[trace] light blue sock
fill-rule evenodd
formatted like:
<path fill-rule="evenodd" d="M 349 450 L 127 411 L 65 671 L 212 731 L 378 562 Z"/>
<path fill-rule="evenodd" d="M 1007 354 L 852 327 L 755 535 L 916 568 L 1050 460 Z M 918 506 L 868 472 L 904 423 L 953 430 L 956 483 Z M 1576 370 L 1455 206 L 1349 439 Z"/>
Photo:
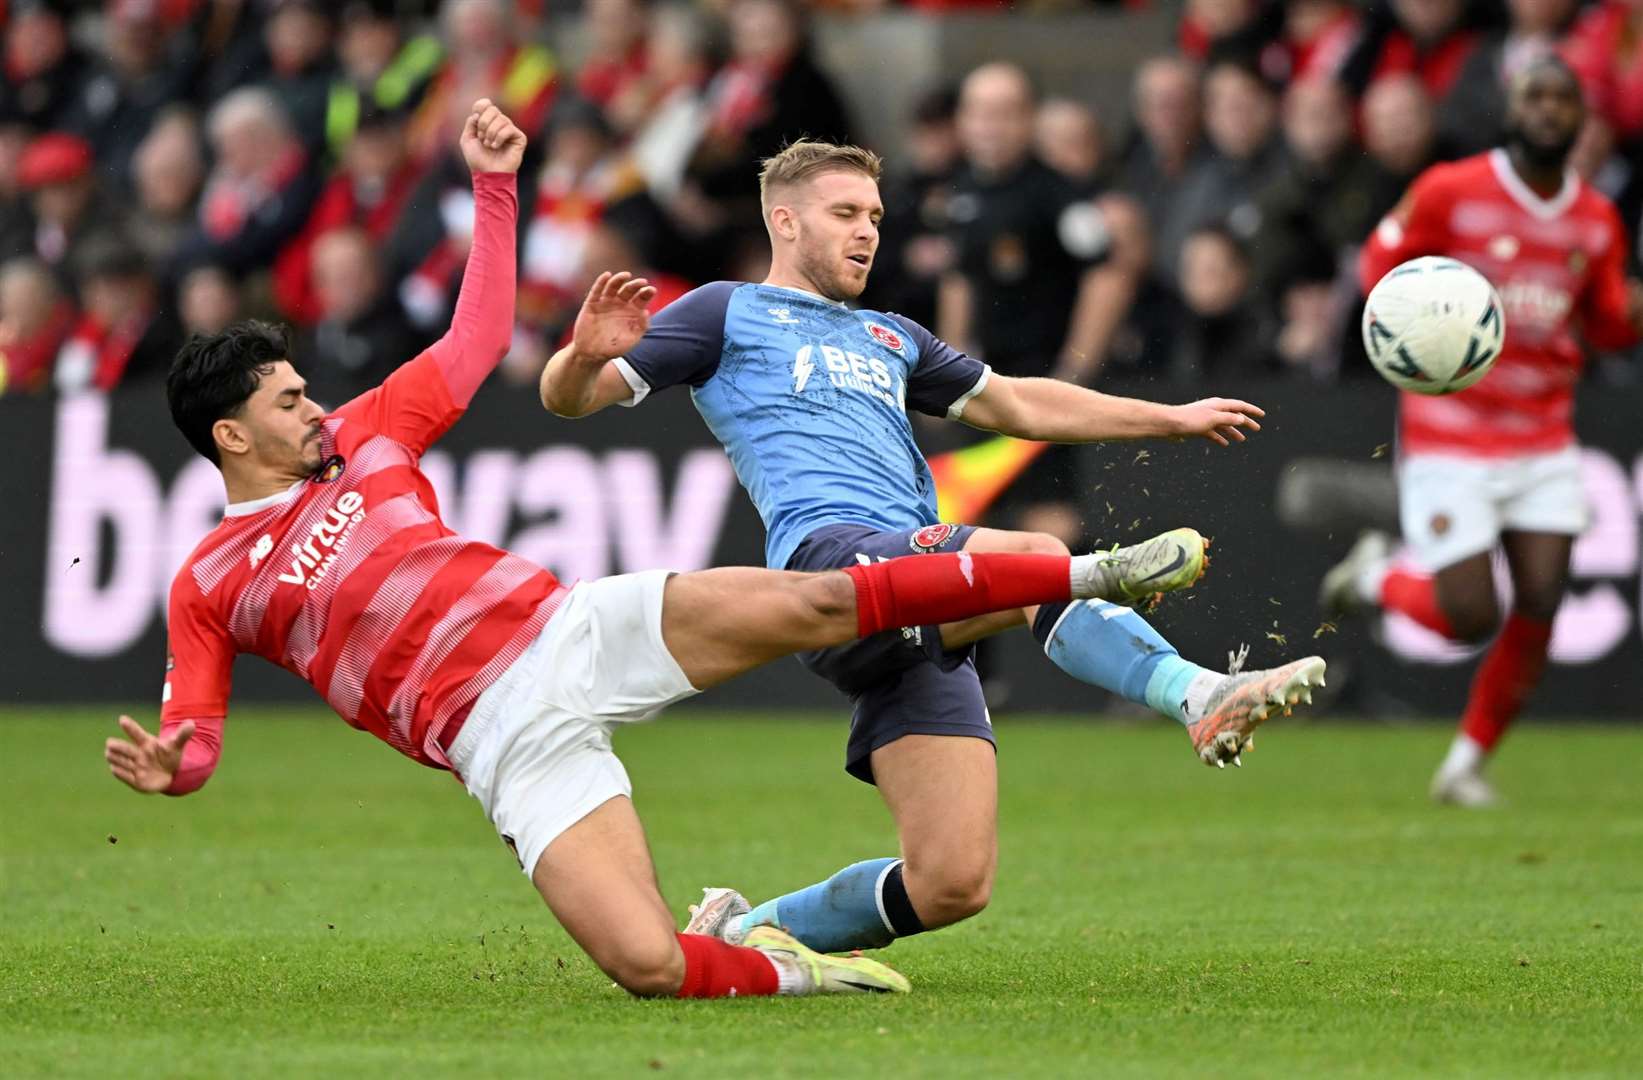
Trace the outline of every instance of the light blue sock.
<path fill-rule="evenodd" d="M 1186 705 L 1187 689 L 1197 676 L 1214 673 L 1180 657 L 1176 649 L 1132 609 L 1095 599 L 1042 606 L 1032 628 L 1050 660 L 1073 677 L 1121 695 L 1132 702 L 1144 704 L 1185 724 L 1189 722 Z"/>
<path fill-rule="evenodd" d="M 897 935 L 890 929 L 879 898 L 880 882 L 899 859 L 884 858 L 856 863 L 841 870 L 825 881 L 760 904 L 740 920 L 743 931 L 759 925 L 773 925 L 785 929 L 805 945 L 819 952 L 837 952 L 887 946 Z"/>

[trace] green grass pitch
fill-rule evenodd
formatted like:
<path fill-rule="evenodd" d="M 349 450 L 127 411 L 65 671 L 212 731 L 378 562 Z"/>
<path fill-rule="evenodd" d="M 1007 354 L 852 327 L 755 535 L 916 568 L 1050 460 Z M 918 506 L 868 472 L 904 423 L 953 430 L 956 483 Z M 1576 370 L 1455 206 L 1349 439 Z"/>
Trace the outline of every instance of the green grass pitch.
<path fill-rule="evenodd" d="M 1635 730 L 1532 726 L 1516 734 L 1497 768 L 1511 807 L 1494 813 L 1447 812 L 1426 803 L 1423 785 L 1448 736 L 1442 727 L 1272 726 L 1241 772 L 1202 769 L 1173 727 L 1002 720 L 1003 859 L 992 908 L 970 924 L 900 944 L 883 954 L 914 980 L 908 998 L 635 1002 L 611 987 L 558 929 L 473 803 L 448 776 L 419 768 L 316 710 L 246 711 L 230 719 L 223 767 L 203 793 L 180 800 L 132 796 L 104 774 L 99 751 L 111 712 L 0 712 L 7 780 L 0 803 L 0 1071 L 9 1076 L 596 1075 L 762 1076 L 1381 1075 L 1638 1075 L 1643 1072 L 1643 821 Z M 619 735 L 669 900 L 679 911 L 703 884 L 734 884 L 757 898 L 895 849 L 886 816 L 872 792 L 841 773 L 843 719 L 678 716 Z"/>

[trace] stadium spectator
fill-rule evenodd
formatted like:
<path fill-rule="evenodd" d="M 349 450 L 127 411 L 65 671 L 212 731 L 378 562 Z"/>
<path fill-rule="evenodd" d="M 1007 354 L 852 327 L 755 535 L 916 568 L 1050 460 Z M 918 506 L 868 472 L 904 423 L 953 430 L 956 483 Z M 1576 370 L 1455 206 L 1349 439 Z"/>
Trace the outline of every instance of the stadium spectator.
<path fill-rule="evenodd" d="M 299 231 L 318 193 L 318 180 L 310 165 L 309 155 L 277 98 L 267 90 L 248 86 L 219 101 L 208 118 L 208 132 L 216 163 L 207 180 L 198 211 L 196 227 L 178 254 L 182 267 L 213 261 L 238 274 L 267 267 L 281 246 Z"/>
<path fill-rule="evenodd" d="M 93 148 L 78 136 L 53 131 L 33 139 L 19 162 L 19 187 L 28 192 L 35 226 L 28 250 L 54 268 L 65 282 L 72 281 L 81 248 L 92 239 L 105 233 L 124 231 L 127 216 L 100 185 L 93 169 Z"/>
<path fill-rule="evenodd" d="M 439 9 L 446 56 L 413 119 L 410 134 L 413 152 L 420 161 L 451 156 L 447 133 L 460 127 L 470 103 L 478 97 L 495 96 L 497 106 L 507 111 L 528 138 L 535 139 L 543 129 L 559 87 L 559 72 L 554 54 L 544 45 L 526 42 L 514 27 L 509 4 L 502 0 L 450 0 Z"/>
<path fill-rule="evenodd" d="M 1330 78 L 1314 77 L 1295 81 L 1286 92 L 1283 105 L 1284 158 L 1271 177 L 1259 189 L 1255 199 L 1259 222 L 1250 237 L 1256 295 L 1280 297 L 1290 269 L 1318 248 L 1340 252 L 1360 243 L 1378 217 L 1378 174 L 1372 162 L 1357 150 L 1353 137 L 1353 105 L 1342 86 Z"/>
<path fill-rule="evenodd" d="M 21 187 L 20 168 L 22 159 L 33 137 L 27 127 L 20 123 L 0 118 L 0 258 L 29 250 L 32 240 L 34 225 L 27 192 Z"/>
<path fill-rule="evenodd" d="M 413 357 L 424 342 L 410 325 L 391 290 L 387 289 L 374 239 L 365 229 L 348 225 L 321 235 L 312 246 L 313 286 L 320 316 L 313 328 L 311 349 L 307 351 L 315 381 L 344 393 L 377 383 L 403 361 Z"/>
<path fill-rule="evenodd" d="M 327 181 L 300 232 L 280 252 L 274 264 L 273 290 L 279 309 L 295 323 L 308 327 L 320 318 L 320 306 L 313 280 L 312 249 L 320 236 L 347 225 L 360 225 L 377 244 L 385 243 L 395 227 L 418 180 L 418 169 L 410 154 L 405 114 L 383 110 L 368 101 L 358 116 L 355 132 L 345 147 L 340 167 Z"/>
<path fill-rule="evenodd" d="M 699 16 L 690 8 L 671 4 L 654 12 L 647 41 L 647 68 L 643 77 L 630 80 L 609 102 L 604 112 L 616 130 L 632 134 L 631 151 L 653 195 L 666 204 L 679 194 L 689 162 L 706 125 L 708 113 L 704 91 L 712 71 L 708 30 Z"/>
<path fill-rule="evenodd" d="M 393 0 L 353 0 L 343 10 L 336 49 L 342 72 L 328 94 L 325 126 L 328 151 L 333 160 L 341 160 L 364 111 L 372 108 L 390 113 L 413 110 L 444 60 L 444 47 L 435 33 L 410 33 L 396 16 Z"/>
<path fill-rule="evenodd" d="M 900 313 L 925 326 L 936 326 L 938 289 L 941 279 L 955 268 L 956 247 L 950 234 L 948 204 L 962 156 L 955 123 L 957 94 L 951 87 L 942 87 L 924 94 L 914 109 L 904 137 L 908 166 L 881 186 L 885 215 L 880 224 L 880 243 L 861 303 L 868 309 Z"/>
<path fill-rule="evenodd" d="M 205 164 L 197 119 L 185 106 L 172 106 L 155 120 L 133 155 L 132 176 L 136 190 L 136 208 L 130 223 L 131 236 L 154 266 L 167 266 L 193 228 L 195 203 L 205 180 Z"/>
<path fill-rule="evenodd" d="M 1040 160 L 1059 173 L 1078 189 L 1094 195 L 1106 163 L 1103 134 L 1099 118 L 1092 106 L 1067 98 L 1049 98 L 1040 105 L 1035 118 L 1034 137 L 1035 152 Z"/>
<path fill-rule="evenodd" d="M 1591 177 L 1617 147 L 1635 158 L 1638 145 L 1643 142 L 1643 43 L 1643 6 L 1623 0 L 1603 0 L 1586 8 L 1577 19 L 1563 47 L 1563 54 L 1580 78 L 1588 108 L 1586 125 L 1573 158 L 1576 169 Z M 1622 193 L 1621 206 L 1635 211 L 1636 191 Z M 1627 186 L 1636 187 L 1635 179 Z"/>
<path fill-rule="evenodd" d="M 557 110 L 546 160 L 536 180 L 534 192 L 527 194 L 528 207 L 519 272 L 518 318 L 525 326 L 554 333 L 575 312 L 592 280 L 583 281 L 580 271 L 585 244 L 600 222 L 609 222 L 635 241 L 643 259 L 664 247 L 665 217 L 644 189 L 643 178 L 627 154 L 620 148 L 596 104 L 565 100 Z"/>
<path fill-rule="evenodd" d="M 1355 311 L 1355 285 L 1340 275 L 1338 251 L 1319 244 L 1310 244 L 1292 252 L 1289 262 L 1278 273 L 1277 331 L 1270 344 L 1277 362 L 1288 370 L 1305 373 L 1321 380 L 1338 374 L 1343 359 L 1343 338 L 1348 335 L 1356 341 L 1356 320 L 1346 318 Z"/>
<path fill-rule="evenodd" d="M 218 333 L 244 317 L 243 302 L 238 283 L 223 267 L 208 264 L 193 268 L 184 275 L 178 286 L 178 310 L 185 335 Z"/>
<path fill-rule="evenodd" d="M 39 392 L 50 387 L 51 373 L 59 349 L 75 322 L 73 306 L 63 292 L 53 271 L 36 258 L 25 256 L 10 260 L 0 267 L 0 396 Z"/>
<path fill-rule="evenodd" d="M 266 84 L 280 100 L 295 130 L 311 152 L 318 152 L 325 144 L 327 114 L 330 89 L 337 77 L 330 8 L 323 0 L 276 0 L 263 31 L 268 58 L 268 74 Z"/>
<path fill-rule="evenodd" d="M 586 36 L 586 55 L 576 77 L 577 96 L 605 109 L 645 78 L 648 66 L 649 4 L 644 0 L 588 0 L 583 9 L 583 29 Z"/>
<path fill-rule="evenodd" d="M 1178 273 L 1178 290 L 1184 304 L 1185 320 L 1175 344 L 1170 374 L 1177 380 L 1197 385 L 1208 375 L 1220 381 L 1263 375 L 1271 371 L 1271 351 L 1263 340 L 1258 305 L 1250 302 L 1251 273 L 1248 254 L 1239 238 L 1225 225 L 1209 224 L 1193 229 L 1183 242 Z"/>
<path fill-rule="evenodd" d="M 1362 18 L 1358 7 L 1346 0 L 1287 0 L 1283 5 L 1283 29 L 1279 39 L 1263 51 L 1261 61 L 1262 72 L 1291 82 L 1318 77 L 1338 78 L 1362 31 Z"/>
<path fill-rule="evenodd" d="M 106 183 L 129 188 L 132 157 L 160 114 L 187 94 L 194 64 L 188 35 L 170 32 L 156 0 L 114 0 L 106 6 L 101 53 L 77 95 L 62 126 L 83 134 L 93 146 L 98 167 Z"/>
<path fill-rule="evenodd" d="M 402 214 L 387 242 L 387 261 L 404 311 L 418 329 L 431 332 L 447 320 L 456 300 L 462 269 L 472 238 L 474 204 L 462 159 L 442 153 L 424 174 L 406 204 L 425 210 Z"/>
<path fill-rule="evenodd" d="M 1503 138 L 1505 88 L 1510 78 L 1536 58 L 1555 51 L 1574 14 L 1576 0 L 1507 0 L 1508 25 L 1487 31 L 1466 60 L 1453 86 L 1437 106 L 1437 124 L 1440 138 L 1447 150 L 1457 156 L 1471 155 L 1500 144 Z"/>
<path fill-rule="evenodd" d="M 715 75 L 707 90 L 708 122 L 690 166 L 690 176 L 705 197 L 725 203 L 736 223 L 757 223 L 757 164 L 792 140 L 804 137 L 849 143 L 850 126 L 845 107 L 830 78 L 813 59 L 802 9 L 791 0 L 735 0 L 728 12 L 731 60 Z M 757 239 L 762 248 L 764 241 L 761 227 Z"/>
<path fill-rule="evenodd" d="M 41 0 L 24 0 L 10 4 L 4 27 L 4 64 L 0 68 L 0 118 L 21 123 L 36 133 L 58 127 L 73 106 L 89 61 L 73 45 L 61 5 Z"/>
<path fill-rule="evenodd" d="M 1135 131 L 1119 165 L 1119 186 L 1141 203 L 1154 230 L 1165 220 L 1171 200 L 1198 157 L 1205 153 L 1200 146 L 1201 121 L 1200 84 L 1196 68 L 1179 57 L 1165 56 L 1148 59 L 1139 66 L 1135 78 Z"/>
<path fill-rule="evenodd" d="M 1181 249 L 1188 234 L 1202 227 L 1225 222 L 1241 233 L 1248 234 L 1255 225 L 1254 197 L 1258 188 L 1275 170 L 1282 152 L 1275 134 L 1279 107 L 1273 90 L 1250 66 L 1223 61 L 1210 70 L 1204 80 L 1204 129 L 1210 153 L 1196 161 L 1181 180 L 1157 226 L 1157 254 L 1166 268 L 1179 265 Z"/>
<path fill-rule="evenodd" d="M 1419 78 L 1411 74 L 1387 77 L 1376 83 L 1364 97 L 1360 108 L 1364 148 L 1379 168 L 1381 175 L 1374 213 L 1378 215 L 1390 209 L 1415 176 L 1440 157 L 1436 140 L 1435 120 L 1432 102 Z"/>
<path fill-rule="evenodd" d="M 1278 36 L 1283 16 L 1281 5 L 1260 0 L 1187 0 L 1177 36 L 1177 44 L 1182 54 L 1200 62 L 1213 63 L 1224 59 L 1255 65 L 1266 46 Z"/>
<path fill-rule="evenodd" d="M 1434 101 L 1443 99 L 1450 92 L 1479 41 L 1479 33 L 1468 25 L 1466 0 L 1391 0 L 1389 7 L 1370 8 L 1362 37 L 1343 67 L 1342 77 L 1349 87 L 1365 91 L 1380 80 L 1403 75 L 1416 75 Z"/>
<path fill-rule="evenodd" d="M 81 311 L 79 319 L 58 354 L 52 379 L 58 392 L 69 393 L 91 388 L 107 391 L 132 378 L 164 373 L 181 341 L 179 327 L 170 313 L 160 304 L 159 287 L 141 251 L 128 242 L 107 234 L 88 241 L 78 254 Z"/>

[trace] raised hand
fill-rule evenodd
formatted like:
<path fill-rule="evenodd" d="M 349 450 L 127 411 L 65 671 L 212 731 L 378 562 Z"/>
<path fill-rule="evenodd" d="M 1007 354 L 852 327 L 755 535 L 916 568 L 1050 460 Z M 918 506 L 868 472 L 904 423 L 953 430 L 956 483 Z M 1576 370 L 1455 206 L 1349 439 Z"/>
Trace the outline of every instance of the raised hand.
<path fill-rule="evenodd" d="M 649 326 L 648 307 L 657 291 L 646 279 L 637 277 L 626 271 L 603 273 L 595 280 L 578 314 L 573 330 L 572 351 L 579 360 L 603 362 L 623 355 L 642 338 Z"/>
<path fill-rule="evenodd" d="M 1176 428 L 1174 435 L 1181 438 L 1195 436 L 1206 438 L 1222 446 L 1229 446 L 1231 441 L 1245 442 L 1244 429 L 1258 432 L 1261 428 L 1256 418 L 1264 416 L 1264 411 L 1255 405 L 1236 399 L 1210 398 L 1172 408 Z"/>
<path fill-rule="evenodd" d="M 491 172 L 517 172 L 521 164 L 527 141 L 523 132 L 498 108 L 488 98 L 475 101 L 465 123 L 459 142 L 466 162 L 472 173 Z"/>
<path fill-rule="evenodd" d="M 157 736 L 149 733 L 131 717 L 122 715 L 118 718 L 121 729 L 129 739 L 110 738 L 105 741 L 105 759 L 114 777 L 140 793 L 155 793 L 164 791 L 170 786 L 183 757 L 183 749 L 195 732 L 194 721 L 185 721 L 169 735 Z"/>

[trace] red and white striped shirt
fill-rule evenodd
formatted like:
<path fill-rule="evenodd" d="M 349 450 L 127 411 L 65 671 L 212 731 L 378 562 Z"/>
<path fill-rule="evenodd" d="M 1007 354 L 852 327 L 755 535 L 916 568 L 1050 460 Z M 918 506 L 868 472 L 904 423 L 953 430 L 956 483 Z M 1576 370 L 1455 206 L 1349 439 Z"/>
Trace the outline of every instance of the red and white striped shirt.
<path fill-rule="evenodd" d="M 1573 443 L 1574 388 L 1585 360 L 1579 337 L 1597 348 L 1627 347 L 1638 338 L 1629 318 L 1624 270 L 1626 237 L 1616 208 L 1601 194 L 1570 171 L 1557 195 L 1544 199 L 1522 182 L 1504 151 L 1497 150 L 1425 170 L 1367 242 L 1360 256 L 1360 279 L 1365 292 L 1400 262 L 1422 255 L 1446 255 L 1471 265 L 1495 285 L 1505 307 L 1505 337 L 1501 354 L 1489 376 L 1467 390 L 1444 396 L 1401 394 L 1400 451 L 1488 458 L 1555 451 Z"/>
<path fill-rule="evenodd" d="M 304 678 L 348 724 L 372 733 L 422 764 L 448 769 L 441 735 L 541 632 L 565 591 L 553 574 L 508 552 L 457 536 L 440 520 L 435 494 L 417 464 L 423 452 L 459 418 L 478 385 L 505 353 L 513 320 L 515 204 L 512 177 L 476 176 L 478 215 L 474 245 L 451 332 L 380 385 L 341 407 L 323 421 L 322 442 L 327 465 L 322 472 L 273 497 L 228 507 L 223 521 L 197 547 L 172 583 L 162 731 L 192 718 L 198 729 L 170 791 L 180 793 L 200 787 L 216 764 L 229 697 L 231 664 L 238 653 L 256 654 Z"/>

